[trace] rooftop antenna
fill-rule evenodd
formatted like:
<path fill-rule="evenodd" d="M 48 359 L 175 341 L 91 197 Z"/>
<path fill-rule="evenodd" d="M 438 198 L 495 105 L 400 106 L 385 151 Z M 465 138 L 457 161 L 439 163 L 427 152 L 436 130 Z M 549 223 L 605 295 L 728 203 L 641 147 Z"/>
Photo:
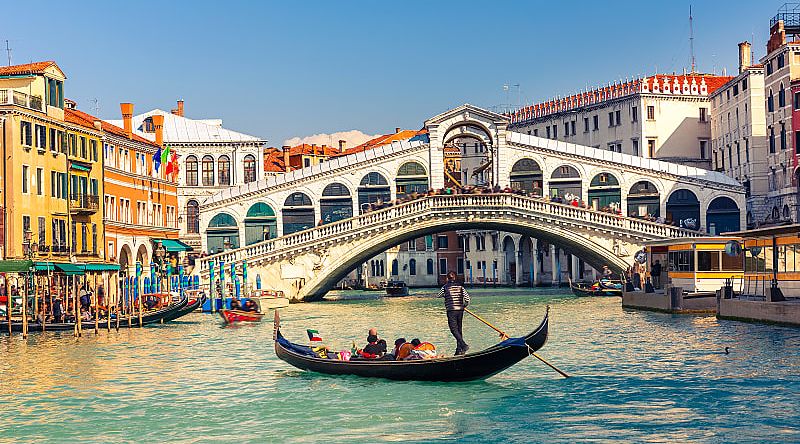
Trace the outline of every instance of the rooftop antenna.
<path fill-rule="evenodd" d="M 95 116 L 99 115 L 100 106 L 99 105 L 99 99 L 95 98 L 94 98 L 90 100 L 94 105 L 93 109 L 94 109 Z"/>
<path fill-rule="evenodd" d="M 5 41 L 6 45 L 6 49 L 7 55 L 8 66 L 11 66 L 12 62 L 12 51 L 9 44 L 9 40 L 7 38 Z"/>
<path fill-rule="evenodd" d="M 689 22 L 690 38 L 689 36 L 690 50 L 691 73 L 692 75 L 696 74 L 696 63 L 694 49 L 693 23 L 692 11 L 692 7 L 690 3 L 689 12 Z"/>

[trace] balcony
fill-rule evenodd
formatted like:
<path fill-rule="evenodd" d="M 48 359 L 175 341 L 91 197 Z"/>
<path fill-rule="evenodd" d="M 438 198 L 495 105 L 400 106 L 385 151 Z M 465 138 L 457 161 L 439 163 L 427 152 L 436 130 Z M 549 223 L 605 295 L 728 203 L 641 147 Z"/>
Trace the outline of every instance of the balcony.
<path fill-rule="evenodd" d="M 40 111 L 44 111 L 43 104 L 43 99 L 40 97 L 27 94 L 19 91 L 4 89 L 0 91 L 0 105 L 16 105 Z"/>
<path fill-rule="evenodd" d="M 70 195 L 70 212 L 80 214 L 92 214 L 98 211 L 99 205 L 99 196 L 80 193 Z"/>

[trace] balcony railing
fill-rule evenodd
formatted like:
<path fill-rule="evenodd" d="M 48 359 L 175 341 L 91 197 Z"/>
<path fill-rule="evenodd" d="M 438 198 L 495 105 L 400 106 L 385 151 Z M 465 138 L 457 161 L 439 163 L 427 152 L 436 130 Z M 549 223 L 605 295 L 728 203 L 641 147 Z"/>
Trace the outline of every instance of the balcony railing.
<path fill-rule="evenodd" d="M 0 90 L 0 105 L 16 105 L 40 111 L 43 111 L 43 101 L 42 97 L 28 94 L 19 91 L 3 89 L 4 90 Z"/>
<path fill-rule="evenodd" d="M 80 193 L 71 194 L 70 199 L 70 206 L 71 210 L 75 211 L 84 212 L 96 212 L 99 207 L 99 196 Z"/>

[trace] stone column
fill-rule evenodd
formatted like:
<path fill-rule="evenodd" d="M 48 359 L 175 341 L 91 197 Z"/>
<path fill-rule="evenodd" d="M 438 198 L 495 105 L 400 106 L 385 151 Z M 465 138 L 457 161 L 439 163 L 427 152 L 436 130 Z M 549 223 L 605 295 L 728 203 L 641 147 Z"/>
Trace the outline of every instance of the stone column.
<path fill-rule="evenodd" d="M 538 239 L 532 238 L 532 258 L 531 260 L 533 272 L 532 271 L 531 278 L 534 287 L 538 282 L 539 265 L 538 256 Z"/>
<path fill-rule="evenodd" d="M 578 257 L 573 254 L 571 255 L 572 263 L 572 275 L 571 277 L 573 281 L 578 281 L 583 278 L 581 277 L 579 271 L 580 273 L 579 263 L 580 261 Z"/>
<path fill-rule="evenodd" d="M 558 251 L 552 243 L 550 246 L 551 268 L 551 285 L 557 285 L 559 281 L 558 275 L 560 274 L 559 266 L 559 262 L 557 257 Z"/>

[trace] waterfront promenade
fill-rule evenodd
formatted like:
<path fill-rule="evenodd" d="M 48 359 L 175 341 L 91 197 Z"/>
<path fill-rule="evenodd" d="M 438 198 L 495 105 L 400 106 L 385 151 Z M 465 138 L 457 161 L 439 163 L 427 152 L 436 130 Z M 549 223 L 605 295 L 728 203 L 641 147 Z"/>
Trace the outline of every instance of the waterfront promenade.
<path fill-rule="evenodd" d="M 0 429 L 0 441 L 165 442 L 209 441 L 218 442 L 429 442 L 438 440 L 468 442 L 579 442 L 589 440 L 640 442 L 798 442 L 800 431 L 794 424 L 800 369 L 800 329 L 715 320 L 714 316 L 682 316 L 622 310 L 617 298 L 578 298 L 555 290 L 475 290 L 472 308 L 511 333 L 525 332 L 542 317 L 546 303 L 552 307 L 552 335 L 540 354 L 573 376 L 565 380 L 533 358 L 483 382 L 463 384 L 407 383 L 324 376 L 299 371 L 277 359 L 272 349 L 272 323 L 221 328 L 216 316 L 196 314 L 177 322 L 140 330 L 87 336 L 77 341 L 56 334 L 0 337 L 4 381 L 0 388 L 7 420 Z M 438 299 L 417 296 L 424 290 L 413 290 L 410 298 L 351 300 L 293 305 L 282 312 L 283 330 L 290 339 L 303 340 L 306 328 L 317 328 L 328 344 L 349 348 L 351 340 L 363 341 L 366 329 L 375 325 L 386 338 L 419 336 L 450 352 L 453 348 Z M 495 342 L 495 334 L 473 319 L 465 319 L 466 339 L 478 350 Z"/>

